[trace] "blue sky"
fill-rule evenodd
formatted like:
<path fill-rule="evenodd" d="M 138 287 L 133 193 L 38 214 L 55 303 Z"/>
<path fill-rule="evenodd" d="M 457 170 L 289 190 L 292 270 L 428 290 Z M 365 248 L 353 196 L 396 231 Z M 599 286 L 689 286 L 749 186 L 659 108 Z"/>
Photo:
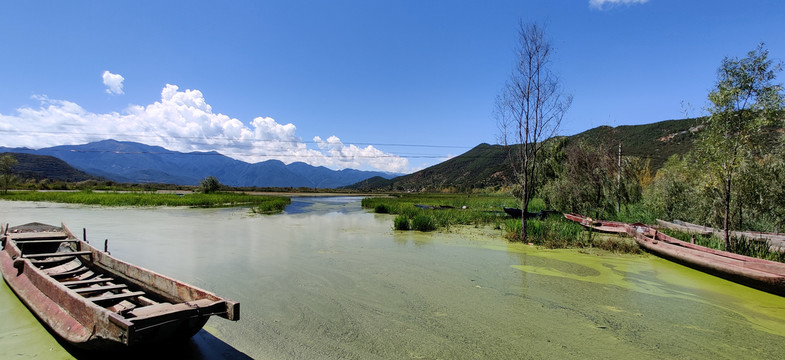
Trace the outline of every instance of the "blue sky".
<path fill-rule="evenodd" d="M 303 161 L 336 169 L 353 168 L 408 172 L 430 166 L 484 142 L 497 143 L 498 130 L 492 115 L 495 100 L 513 64 L 518 21 L 543 23 L 556 50 L 554 68 L 574 100 L 559 132 L 567 136 L 601 125 L 631 125 L 701 115 L 723 56 L 741 57 L 764 41 L 772 58 L 785 59 L 785 1 L 570 0 L 548 1 L 232 1 L 228 2 L 172 1 L 5 1 L 0 9 L 0 146 L 44 147 L 88 142 L 108 138 L 137 141 L 180 151 L 216 151 L 250 162 L 275 158 L 286 162 Z"/>

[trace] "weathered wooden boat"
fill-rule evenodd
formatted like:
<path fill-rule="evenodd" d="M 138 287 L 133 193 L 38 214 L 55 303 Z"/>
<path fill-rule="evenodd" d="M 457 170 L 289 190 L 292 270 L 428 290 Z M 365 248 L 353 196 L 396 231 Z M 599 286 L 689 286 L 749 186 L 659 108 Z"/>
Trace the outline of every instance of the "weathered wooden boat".
<path fill-rule="evenodd" d="M 45 325 L 67 342 L 77 347 L 90 350 L 109 350 L 119 348 L 138 348 L 144 345 L 167 343 L 174 340 L 190 338 L 202 328 L 210 316 L 215 315 L 234 321 L 239 320 L 239 303 L 219 297 L 209 292 L 157 273 L 119 260 L 79 239 L 64 225 L 58 227 L 35 223 L 10 228 L 6 225 L 2 229 L 2 251 L 0 255 L 0 269 L 6 282 L 19 298 Z"/>
<path fill-rule="evenodd" d="M 746 256 L 705 247 L 676 239 L 661 232 L 655 228 L 640 224 L 627 224 L 626 229 L 627 233 L 635 238 L 636 242 L 647 251 L 659 256 L 695 269 L 745 285 L 785 297 L 785 264 Z"/>
<path fill-rule="evenodd" d="M 724 238 L 724 230 L 705 226 L 698 225 L 687 222 L 676 220 L 671 222 L 657 219 L 657 223 L 661 227 L 687 233 L 705 235 L 713 235 L 719 238 Z M 763 242 L 768 241 L 772 251 L 785 251 L 785 234 L 765 232 L 745 231 L 732 231 L 730 236 L 743 237 L 749 240 Z"/>
<path fill-rule="evenodd" d="M 570 213 L 565 213 L 564 217 L 581 225 L 590 230 L 603 233 L 616 234 L 627 234 L 625 223 L 621 222 L 611 221 L 595 220 L 581 215 Z"/>

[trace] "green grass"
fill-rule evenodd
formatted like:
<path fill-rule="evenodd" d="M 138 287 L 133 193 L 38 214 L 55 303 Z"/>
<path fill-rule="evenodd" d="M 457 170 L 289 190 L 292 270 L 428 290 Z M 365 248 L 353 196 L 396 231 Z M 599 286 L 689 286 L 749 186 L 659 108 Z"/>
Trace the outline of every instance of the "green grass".
<path fill-rule="evenodd" d="M 35 201 L 110 206 L 176 206 L 199 207 L 221 207 L 250 205 L 260 212 L 281 211 L 290 201 L 288 197 L 268 196 L 258 196 L 239 193 L 214 193 L 208 194 L 196 193 L 180 195 L 176 194 L 167 194 L 147 192 L 95 192 L 87 190 L 76 192 L 43 192 L 33 191 L 11 192 L 0 196 L 1 200 L 22 201 Z"/>

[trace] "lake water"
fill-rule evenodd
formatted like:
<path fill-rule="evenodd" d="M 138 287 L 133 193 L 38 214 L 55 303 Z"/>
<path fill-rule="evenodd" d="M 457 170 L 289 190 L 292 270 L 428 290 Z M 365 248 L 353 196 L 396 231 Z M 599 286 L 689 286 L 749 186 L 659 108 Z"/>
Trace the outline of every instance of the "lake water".
<path fill-rule="evenodd" d="M 360 208 L 359 198 L 296 198 L 284 214 L 264 216 L 251 215 L 247 209 L 105 208 L 75 205 L 0 201 L 0 221 L 14 225 L 35 221 L 53 224 L 64 222 L 77 234 L 86 227 L 88 240 L 100 246 L 107 238 L 112 255 L 241 302 L 241 321 L 233 322 L 214 317 L 184 349 L 190 357 L 278 359 L 452 359 L 553 358 L 564 359 L 607 358 L 629 359 L 696 358 L 713 359 L 764 358 L 781 359 L 785 353 L 785 299 L 722 280 L 649 255 L 620 255 L 572 250 L 546 250 L 481 235 L 494 231 L 470 228 L 434 233 L 392 231 L 393 216 L 368 213 Z M 72 356 L 38 323 L 3 282 L 0 291 L 0 358 L 62 359 Z"/>

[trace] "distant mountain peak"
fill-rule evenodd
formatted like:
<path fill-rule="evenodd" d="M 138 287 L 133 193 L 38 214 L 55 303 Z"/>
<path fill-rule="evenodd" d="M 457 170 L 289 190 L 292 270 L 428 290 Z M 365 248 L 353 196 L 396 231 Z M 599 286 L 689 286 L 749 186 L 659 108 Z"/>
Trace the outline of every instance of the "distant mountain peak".
<path fill-rule="evenodd" d="M 167 183 L 185 185 L 197 185 L 200 180 L 208 176 L 216 176 L 224 185 L 247 187 L 293 187 L 334 188 L 349 185 L 368 178 L 379 176 L 390 178 L 398 175 L 375 171 L 345 170 L 332 170 L 322 166 L 315 167 L 304 163 L 296 163 L 288 165 L 279 160 L 269 160 L 252 164 L 231 158 L 214 151 L 185 153 L 135 142 L 108 139 L 80 145 L 64 145 L 36 150 L 26 149 L 7 149 L 10 151 L 53 156 L 84 172 L 119 182 L 158 183 Z"/>

